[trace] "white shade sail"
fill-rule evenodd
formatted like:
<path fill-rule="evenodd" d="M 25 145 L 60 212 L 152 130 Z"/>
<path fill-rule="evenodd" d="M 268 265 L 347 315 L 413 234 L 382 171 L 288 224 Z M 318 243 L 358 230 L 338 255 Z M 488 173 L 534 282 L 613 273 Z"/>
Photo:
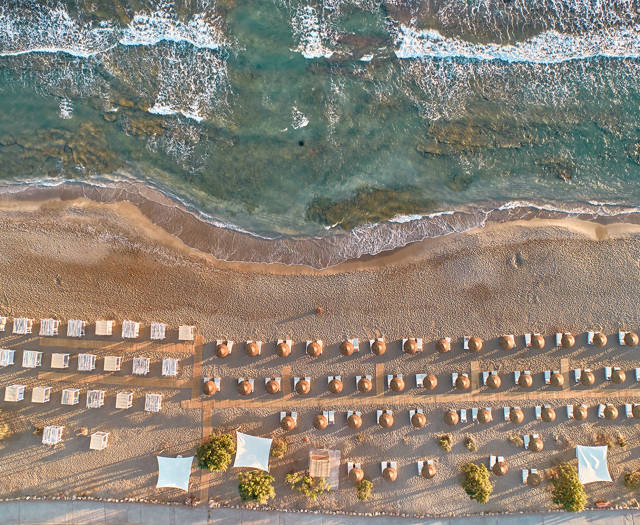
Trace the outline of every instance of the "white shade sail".
<path fill-rule="evenodd" d="M 607 446 L 582 446 L 578 445 L 576 448 L 576 455 L 578 459 L 578 476 L 581 483 L 585 484 L 600 481 L 612 481 L 607 464 Z"/>
<path fill-rule="evenodd" d="M 269 460 L 272 438 L 266 438 L 258 437 L 236 432 L 237 443 L 234 467 L 249 467 L 269 472 Z"/>
<path fill-rule="evenodd" d="M 194 456 L 186 457 L 178 457 L 174 458 L 157 456 L 158 466 L 158 480 L 155 488 L 164 488 L 162 487 L 177 488 L 187 492 L 189 489 L 189 480 Z"/>

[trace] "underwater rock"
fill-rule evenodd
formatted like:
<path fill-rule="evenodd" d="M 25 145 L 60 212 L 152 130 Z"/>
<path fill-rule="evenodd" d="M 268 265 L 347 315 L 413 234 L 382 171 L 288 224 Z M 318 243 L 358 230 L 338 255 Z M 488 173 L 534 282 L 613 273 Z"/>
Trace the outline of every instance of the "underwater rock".
<path fill-rule="evenodd" d="M 117 102 L 118 105 L 125 108 L 134 108 L 136 104 L 132 101 L 123 97 L 120 97 Z"/>
<path fill-rule="evenodd" d="M 628 158 L 635 163 L 640 165 L 640 143 L 636 142 L 627 146 L 626 150 Z M 2 138 L 0 138 L 0 143 L 2 142 Z"/>
<path fill-rule="evenodd" d="M 104 112 L 102 115 L 104 120 L 108 122 L 112 122 L 116 120 L 117 116 L 117 112 L 113 111 L 109 111 L 111 112 Z"/>

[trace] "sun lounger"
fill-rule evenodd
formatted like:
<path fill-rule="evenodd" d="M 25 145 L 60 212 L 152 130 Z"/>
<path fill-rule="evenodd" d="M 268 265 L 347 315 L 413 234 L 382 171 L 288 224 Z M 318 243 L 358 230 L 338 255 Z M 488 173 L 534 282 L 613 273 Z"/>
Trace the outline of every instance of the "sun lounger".
<path fill-rule="evenodd" d="M 451 374 L 451 379 L 452 387 L 454 387 L 455 386 L 455 382 L 458 377 L 459 374 L 456 372 L 455 372 Z"/>
<path fill-rule="evenodd" d="M 510 421 L 510 407 L 503 407 L 503 409 L 504 421 L 506 422 Z"/>
<path fill-rule="evenodd" d="M 580 382 L 582 373 L 582 370 L 580 369 L 574 369 L 574 381 L 576 384 Z"/>
<path fill-rule="evenodd" d="M 53 389 L 49 386 L 37 386 L 33 388 L 31 402 L 34 403 L 45 403 L 50 401 L 51 391 Z"/>
<path fill-rule="evenodd" d="M 224 344 L 228 349 L 230 354 L 232 353 L 234 342 L 229 340 L 217 340 L 215 341 L 216 347 L 217 347 Z"/>
<path fill-rule="evenodd" d="M 63 426 L 45 426 L 43 430 L 42 444 L 53 446 L 60 442 L 62 439 Z"/>
<path fill-rule="evenodd" d="M 611 381 L 612 373 L 612 367 L 610 366 L 606 366 L 604 369 L 604 373 L 605 381 Z"/>
<path fill-rule="evenodd" d="M 427 374 L 419 373 L 421 374 L 415 374 L 416 386 L 416 387 L 420 388 L 423 386 L 423 382 Z"/>
<path fill-rule="evenodd" d="M 412 409 L 410 410 L 409 411 L 409 422 L 411 425 L 411 420 L 414 414 L 416 413 L 420 413 L 424 414 L 423 410 L 421 409 Z"/>
<path fill-rule="evenodd" d="M 372 381 L 372 377 L 371 375 L 367 375 L 363 376 L 358 375 L 356 376 L 355 377 L 356 391 L 358 391 L 358 383 L 363 377 L 369 380 L 370 381 Z M 422 386 L 420 385 L 422 384 L 418 385 L 416 386 Z M 295 383 L 294 386 L 295 388 Z"/>
<path fill-rule="evenodd" d="M 524 335 L 525 347 L 531 347 L 532 341 L 532 335 L 531 333 L 527 333 L 525 334 Z"/>
<path fill-rule="evenodd" d="M 477 422 L 477 420 L 478 408 L 474 407 L 471 410 L 471 418 L 473 422 Z"/>
<path fill-rule="evenodd" d="M 640 382 L 640 368 L 635 368 L 634 372 L 635 376 L 635 378 L 636 382 Z"/>
<path fill-rule="evenodd" d="M 624 405 L 625 409 L 625 417 L 627 418 L 631 418 L 633 417 L 632 410 L 632 406 L 629 402 Z"/>
<path fill-rule="evenodd" d="M 99 431 L 95 432 L 91 435 L 90 443 L 90 447 L 89 445 L 90 450 L 101 450 L 105 449 L 108 445 L 108 441 L 109 433 Z"/>
<path fill-rule="evenodd" d="M 376 421 L 379 425 L 380 416 L 381 417 L 383 413 L 388 413 L 391 415 L 393 415 L 393 410 L 389 410 L 391 409 L 387 410 L 377 410 L 376 415 Z"/>
<path fill-rule="evenodd" d="M 358 462 L 354 462 L 348 461 L 347 463 L 347 467 L 348 473 L 347 471 L 348 475 L 352 469 L 355 468 L 361 468 L 361 464 Z"/>
<path fill-rule="evenodd" d="M 424 466 L 424 462 L 420 460 L 418 460 L 417 463 L 417 475 L 420 476 L 422 475 L 422 471 Z"/>
<path fill-rule="evenodd" d="M 25 390 L 25 385 L 10 385 L 5 388 L 5 392 L 4 401 L 9 402 L 15 402 L 19 401 L 24 400 Z"/>
<path fill-rule="evenodd" d="M 329 410 L 327 411 L 323 411 L 323 415 L 324 415 L 328 422 L 328 424 L 335 424 L 335 411 L 333 410 Z"/>
<path fill-rule="evenodd" d="M 4 332 L 6 329 L 7 318 L 2 316 L 0 316 L 0 332 Z"/>
<path fill-rule="evenodd" d="M 237 383 L 238 385 L 241 383 L 246 380 L 251 386 L 251 392 L 254 392 L 255 390 L 254 385 L 255 387 L 255 380 L 252 378 L 246 378 L 240 377 L 237 379 Z M 300 378 L 295 378 L 298 379 Z"/>
<path fill-rule="evenodd" d="M 356 411 L 348 410 L 347 413 L 347 419 L 352 415 L 354 414 L 360 416 L 361 416 L 361 412 L 360 411 Z"/>
<path fill-rule="evenodd" d="M 519 371 L 514 371 L 514 382 L 517 386 L 519 378 L 521 374 L 521 372 Z"/>
<path fill-rule="evenodd" d="M 14 350 L 6 349 L 0 349 L 0 367 L 5 367 L 14 364 L 15 352 Z"/>
<path fill-rule="evenodd" d="M 604 404 L 599 404 L 598 407 L 598 413 L 597 411 L 598 418 L 604 418 L 604 412 L 606 405 Z"/>
<path fill-rule="evenodd" d="M 567 418 L 569 419 L 573 419 L 574 416 L 573 411 L 574 409 L 573 405 L 566 405 L 566 410 Z"/>
<path fill-rule="evenodd" d="M 42 363 L 42 358 L 43 352 L 24 350 L 23 355 L 22 368 L 33 368 L 40 367 Z"/>
<path fill-rule="evenodd" d="M 496 456 L 492 455 L 490 455 L 489 458 L 489 470 L 493 469 L 494 465 L 495 465 L 497 460 Z"/>
<path fill-rule="evenodd" d="M 531 439 L 529 435 L 524 435 L 523 438 L 523 445 L 525 450 L 528 450 L 529 446 L 530 440 Z"/>
<path fill-rule="evenodd" d="M 557 347 L 561 346 L 562 338 L 562 337 L 563 334 L 559 332 L 556 333 L 555 334 L 555 346 Z"/>
<path fill-rule="evenodd" d="M 460 409 L 459 413 L 460 419 L 460 423 L 466 423 L 467 421 L 467 410 L 465 409 Z"/>
<path fill-rule="evenodd" d="M 535 406 L 535 417 L 537 421 L 541 420 L 541 413 L 542 407 L 540 406 Z"/>
<path fill-rule="evenodd" d="M 544 379 L 545 385 L 549 385 L 550 384 L 551 372 L 550 370 L 545 370 L 544 373 Z"/>
<path fill-rule="evenodd" d="M 619 345 L 626 345 L 625 340 L 624 341 L 625 335 L 629 332 L 625 331 L 619 331 L 618 334 Z"/>
<path fill-rule="evenodd" d="M 528 469 L 522 469 L 522 484 L 526 484 L 528 477 L 529 473 Z"/>
<path fill-rule="evenodd" d="M 144 410 L 148 412 L 158 412 L 161 410 L 162 400 L 162 394 L 154 394 L 156 393 L 151 394 L 147 393 L 145 397 L 145 406 Z"/>
<path fill-rule="evenodd" d="M 469 344 L 470 336 L 464 336 L 463 341 L 463 346 L 464 350 L 469 350 Z"/>
<path fill-rule="evenodd" d="M 380 465 L 381 465 L 381 474 L 385 469 L 385 468 L 389 467 L 395 470 L 397 470 L 397 462 L 393 461 L 382 461 Z"/>
<path fill-rule="evenodd" d="M 483 371 L 482 374 L 482 382 L 483 386 L 486 386 L 486 381 L 489 375 L 489 372 L 487 371 Z"/>
<path fill-rule="evenodd" d="M 588 331 L 587 334 L 587 343 L 588 345 L 592 345 L 593 344 L 593 340 L 595 333 L 594 331 Z"/>
<path fill-rule="evenodd" d="M 118 392 L 116 397 L 116 401 L 115 408 L 120 409 L 127 409 L 131 407 L 133 403 L 133 392 Z"/>

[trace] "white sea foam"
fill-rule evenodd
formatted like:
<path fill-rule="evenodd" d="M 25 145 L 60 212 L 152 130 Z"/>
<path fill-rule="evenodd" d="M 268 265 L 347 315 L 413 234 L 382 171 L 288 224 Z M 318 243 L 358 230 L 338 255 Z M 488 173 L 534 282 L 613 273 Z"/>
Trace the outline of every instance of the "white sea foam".
<path fill-rule="evenodd" d="M 71 119 L 73 115 L 72 116 L 73 110 L 73 106 L 70 100 L 66 98 L 62 98 L 59 104 L 59 114 L 60 118 L 65 119 Z"/>
<path fill-rule="evenodd" d="M 299 41 L 295 51 L 300 52 L 306 59 L 321 58 L 330 58 L 334 52 L 323 43 L 329 40 L 330 32 L 329 25 L 320 21 L 318 14 L 315 8 L 311 6 L 305 6 L 297 9 L 296 13 L 292 18 L 292 23 L 294 34 Z"/>
<path fill-rule="evenodd" d="M 309 119 L 300 111 L 294 106 L 292 109 L 292 129 L 299 129 L 305 127 L 309 124 Z"/>

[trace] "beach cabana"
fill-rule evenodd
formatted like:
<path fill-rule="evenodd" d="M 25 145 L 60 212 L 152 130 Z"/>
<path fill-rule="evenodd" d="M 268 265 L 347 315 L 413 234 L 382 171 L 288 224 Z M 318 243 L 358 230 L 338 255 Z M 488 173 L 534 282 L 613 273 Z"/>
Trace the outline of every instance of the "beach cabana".
<path fill-rule="evenodd" d="M 167 324 L 160 322 L 152 322 L 150 329 L 150 340 L 163 340 L 166 338 L 166 334 Z"/>
<path fill-rule="evenodd" d="M 305 352 L 311 357 L 316 358 L 320 356 L 323 352 L 323 342 L 320 340 L 310 340 L 306 342 Z"/>
<path fill-rule="evenodd" d="M 49 386 L 37 386 L 33 388 L 32 392 L 31 403 L 45 403 L 50 401 L 51 394 L 52 388 Z"/>
<path fill-rule="evenodd" d="M 276 344 L 275 351 L 276 355 L 283 358 L 287 357 L 291 354 L 291 350 L 293 346 L 293 340 L 288 339 L 282 340 L 284 339 L 278 339 Z"/>
<path fill-rule="evenodd" d="M 118 392 L 116 396 L 116 401 L 115 408 L 120 409 L 126 409 L 130 408 L 133 404 L 133 392 Z"/>
<path fill-rule="evenodd" d="M 162 370 L 161 375 L 167 377 L 173 377 L 177 376 L 178 372 L 178 365 L 179 361 L 175 358 L 163 358 L 162 365 Z"/>
<path fill-rule="evenodd" d="M 162 406 L 162 394 L 154 393 L 147 393 L 145 396 L 145 405 L 144 410 L 148 412 L 153 412 L 155 413 L 160 411 Z"/>
<path fill-rule="evenodd" d="M 67 323 L 67 337 L 80 337 L 85 336 L 86 326 L 86 322 L 82 320 L 69 320 Z"/>
<path fill-rule="evenodd" d="M 141 323 L 129 320 L 124 320 L 122 324 L 122 330 L 121 335 L 123 339 L 133 339 L 139 337 L 140 324 Z"/>
<path fill-rule="evenodd" d="M 105 390 L 89 390 L 87 393 L 86 408 L 101 408 L 104 404 Z"/>
<path fill-rule="evenodd" d="M 423 350 L 423 343 L 422 338 L 404 338 L 402 341 L 402 347 L 404 352 L 411 355 L 414 355 Z"/>
<path fill-rule="evenodd" d="M 78 371 L 94 371 L 96 364 L 96 355 L 92 354 L 78 354 Z"/>
<path fill-rule="evenodd" d="M 339 347 L 339 350 L 342 356 L 351 356 L 355 352 L 359 352 L 359 342 L 358 338 L 353 338 L 342 341 Z"/>
<path fill-rule="evenodd" d="M 146 357 L 134 357 L 132 364 L 132 375 L 147 375 L 150 370 L 150 358 Z"/>
<path fill-rule="evenodd" d="M 310 377 L 294 377 L 294 388 L 296 393 L 300 395 L 307 395 L 310 391 Z"/>
<path fill-rule="evenodd" d="M 514 335 L 510 334 L 506 335 L 504 335 L 500 336 L 499 340 L 499 344 L 502 349 L 507 351 L 511 350 L 515 348 L 515 340 Z"/>
<path fill-rule="evenodd" d="M 0 367 L 4 367 L 9 366 L 14 364 L 15 355 L 15 351 L 10 349 L 0 349 Z"/>
<path fill-rule="evenodd" d="M 32 319 L 24 318 L 13 318 L 13 334 L 20 335 L 32 334 L 33 321 Z"/>
<path fill-rule="evenodd" d="M 576 456 L 578 459 L 578 477 L 581 483 L 584 484 L 601 481 L 611 482 L 612 479 L 608 470 L 607 461 L 607 446 L 584 446 L 578 445 L 576 448 Z"/>
<path fill-rule="evenodd" d="M 34 368 L 42 366 L 42 359 L 43 353 L 36 351 L 25 350 L 23 353 L 22 368 Z"/>
<path fill-rule="evenodd" d="M 180 325 L 178 331 L 178 341 L 194 341 L 195 337 L 195 326 L 187 325 Z"/>
<path fill-rule="evenodd" d="M 66 388 L 68 389 L 63 389 L 61 397 L 61 404 L 64 405 L 71 405 L 69 406 L 75 405 L 79 403 L 80 391 L 79 389 L 74 389 Z"/>
<path fill-rule="evenodd" d="M 69 367 L 70 363 L 70 354 L 66 353 L 53 353 L 51 356 L 51 369 L 65 369 Z"/>
<path fill-rule="evenodd" d="M 249 340 L 245 344 L 245 352 L 247 356 L 252 357 L 256 357 L 261 355 L 262 342 L 260 341 Z"/>
<path fill-rule="evenodd" d="M 62 440 L 63 426 L 45 426 L 43 430 L 42 439 L 42 444 L 53 446 L 60 442 Z"/>
<path fill-rule="evenodd" d="M 225 340 L 216 340 L 216 350 L 215 350 L 217 358 L 225 358 L 232 353 L 233 345 L 233 341 Z"/>
<path fill-rule="evenodd" d="M 409 416 L 410 424 L 415 428 L 421 428 L 425 426 L 427 421 L 426 417 L 422 409 L 409 410 Z"/>
<path fill-rule="evenodd" d="M 372 353 L 376 355 L 383 355 L 386 351 L 386 344 L 383 338 L 376 338 L 370 340 L 370 348 Z"/>
<path fill-rule="evenodd" d="M 381 473 L 384 480 L 388 482 L 395 482 L 397 478 L 397 463 L 394 461 L 382 461 L 381 464 Z"/>
<path fill-rule="evenodd" d="M 402 374 L 387 374 L 387 388 L 394 392 L 402 392 L 405 387 L 405 383 L 403 379 Z"/>
<path fill-rule="evenodd" d="M 341 380 L 341 376 L 328 376 L 328 391 L 334 394 L 340 394 L 343 390 L 343 384 Z"/>
<path fill-rule="evenodd" d="M 95 324 L 95 336 L 112 336 L 113 332 L 113 328 L 116 322 L 112 320 L 97 320 Z"/>
<path fill-rule="evenodd" d="M 158 468 L 158 479 L 156 484 L 156 488 L 176 488 L 188 492 L 189 490 L 189 480 L 194 456 L 185 457 L 179 456 L 173 458 L 169 457 L 157 456 Z"/>
<path fill-rule="evenodd" d="M 372 376 L 368 375 L 364 376 L 357 375 L 355 378 L 357 391 L 363 393 L 367 393 L 371 391 L 373 387 Z"/>
<path fill-rule="evenodd" d="M 377 423 L 383 428 L 390 428 L 393 426 L 394 420 L 393 414 L 393 410 L 377 410 Z"/>
<path fill-rule="evenodd" d="M 58 335 L 60 321 L 56 319 L 52 319 L 48 318 L 49 319 L 41 319 L 40 324 L 39 336 L 54 336 Z"/>
<path fill-rule="evenodd" d="M 361 412 L 357 411 L 353 411 L 349 410 L 351 411 L 347 411 L 347 425 L 352 429 L 359 429 L 362 425 L 362 417 Z"/>
<path fill-rule="evenodd" d="M 280 411 L 280 424 L 281 428 L 285 431 L 290 431 L 296 428 L 297 424 L 297 412 L 290 412 Z"/>
<path fill-rule="evenodd" d="M 360 483 L 364 478 L 364 472 L 361 467 L 361 463 L 348 461 L 347 464 L 347 468 L 348 476 L 349 480 L 356 484 Z"/>
<path fill-rule="evenodd" d="M 108 443 L 109 433 L 100 431 L 92 433 L 90 437 L 90 441 L 89 450 L 103 450 L 108 447 Z"/>
<path fill-rule="evenodd" d="M 19 401 L 24 400 L 25 390 L 25 385 L 10 385 L 5 388 L 5 392 L 4 399 L 5 402 L 15 402 Z"/>
<path fill-rule="evenodd" d="M 103 368 L 105 372 L 113 372 L 121 370 L 122 358 L 121 356 L 105 356 L 104 359 Z"/>
<path fill-rule="evenodd" d="M 1 316 L 0 317 L 0 332 L 4 332 L 6 329 L 7 317 Z"/>
<path fill-rule="evenodd" d="M 242 467 L 246 467 L 265 471 L 269 472 L 269 461 L 272 439 L 254 436 L 246 434 L 240 432 L 236 432 L 236 454 L 233 466 L 237 468 Z"/>
<path fill-rule="evenodd" d="M 254 390 L 254 379 L 250 378 L 241 378 L 243 377 L 237 379 L 237 390 L 240 395 L 250 395 Z"/>

